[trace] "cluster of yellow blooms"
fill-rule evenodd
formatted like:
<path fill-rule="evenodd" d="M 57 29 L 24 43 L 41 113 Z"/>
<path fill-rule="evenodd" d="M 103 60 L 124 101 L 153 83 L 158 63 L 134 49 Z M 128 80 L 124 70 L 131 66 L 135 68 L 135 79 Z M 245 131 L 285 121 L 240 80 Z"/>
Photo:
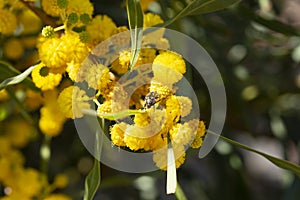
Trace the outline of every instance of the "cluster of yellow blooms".
<path fill-rule="evenodd" d="M 131 53 L 130 49 L 125 49 L 119 52 L 119 57 L 108 66 L 100 62 L 92 62 L 86 59 L 94 50 L 98 44 L 114 35 L 128 30 L 125 26 L 117 27 L 111 18 L 105 15 L 99 15 L 93 16 L 93 5 L 87 0 L 41 0 L 41 8 L 47 15 L 51 16 L 63 25 L 59 27 L 46 26 L 36 40 L 26 36 L 33 34 L 40 30 L 42 22 L 26 5 L 30 5 L 35 0 L 0 0 L 0 33 L 6 35 L 17 34 L 21 37 L 9 37 L 3 47 L 6 58 L 17 61 L 24 53 L 24 49 L 36 46 L 37 50 L 35 58 L 41 61 L 30 74 L 36 87 L 40 89 L 41 94 L 27 89 L 25 93 L 24 104 L 30 111 L 40 108 L 39 128 L 41 132 L 49 137 L 60 135 L 64 124 L 68 118 L 79 118 L 84 116 L 83 111 L 91 108 L 94 102 L 98 104 L 97 112 L 98 116 L 105 118 L 105 116 L 133 108 L 141 111 L 132 117 L 134 123 L 127 123 L 126 120 L 114 121 L 110 129 L 111 140 L 117 146 L 135 151 L 154 151 L 153 160 L 159 168 L 166 170 L 168 142 L 173 145 L 177 168 L 185 161 L 185 146 L 189 145 L 194 148 L 199 148 L 202 144 L 202 140 L 205 134 L 205 126 L 203 122 L 195 118 L 183 123 L 181 119 L 189 115 L 192 108 L 192 101 L 187 97 L 175 95 L 176 91 L 174 84 L 180 81 L 186 71 L 185 62 L 181 56 L 174 52 L 167 50 L 169 43 L 163 36 L 163 31 L 156 31 L 145 37 L 146 48 L 141 49 L 138 60 L 133 69 L 138 71 L 143 64 L 151 64 L 150 82 L 140 87 L 129 97 L 127 92 L 129 88 L 138 85 L 137 81 L 125 86 L 119 82 L 123 74 L 129 71 Z M 14 199 L 28 199 L 41 195 L 51 195 L 44 199 L 69 199 L 66 196 L 50 194 L 49 189 L 65 187 L 66 181 L 59 175 L 51 186 L 45 176 L 36 170 L 29 168 L 24 168 L 24 159 L 16 148 L 25 146 L 31 137 L 31 132 L 23 122 L 11 122 L 19 125 L 9 125 L 9 134 L 0 135 L 0 183 L 5 185 L 7 194 Z M 148 12 L 144 17 L 144 28 L 149 27 L 163 22 L 159 16 Z M 92 95 L 88 94 L 86 90 L 72 83 L 86 83 L 88 88 L 96 92 Z M 2 100 L 7 99 L 7 93 L 2 89 L 0 96 Z M 152 1 L 141 1 L 143 9 Z M 105 54 L 110 48 L 99 50 Z M 122 104 L 128 97 L 129 105 Z M 11 127 L 19 127 L 13 131 Z M 155 48 L 152 47 L 155 40 Z M 32 57 L 31 62 L 35 61 Z"/>
<path fill-rule="evenodd" d="M 24 147 L 28 144 L 30 140 L 36 137 L 36 128 L 23 119 L 13 119 L 6 123 L 1 132 L 3 133 L 0 137 L 0 183 L 5 186 L 4 191 L 6 197 L 0 199 L 7 200 L 21 199 L 28 200 L 39 197 L 48 200 L 55 199 L 66 200 L 70 199 L 68 196 L 61 194 L 50 193 L 59 188 L 63 188 L 67 185 L 68 181 L 67 177 L 61 173 L 54 178 L 53 184 L 49 184 L 46 175 L 33 168 L 24 167 L 24 158 L 19 149 Z"/>

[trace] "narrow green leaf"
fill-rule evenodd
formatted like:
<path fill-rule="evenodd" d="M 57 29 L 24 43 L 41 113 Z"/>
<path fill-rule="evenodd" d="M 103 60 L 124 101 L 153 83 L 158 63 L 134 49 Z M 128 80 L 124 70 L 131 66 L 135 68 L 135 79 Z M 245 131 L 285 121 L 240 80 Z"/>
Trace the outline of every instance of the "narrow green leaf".
<path fill-rule="evenodd" d="M 230 139 L 218 134 L 214 133 L 213 131 L 207 130 L 207 132 L 221 138 L 229 143 L 238 147 L 255 153 L 260 155 L 264 157 L 277 166 L 283 169 L 289 170 L 290 171 L 294 173 L 299 177 L 300 177 L 300 166 L 286 160 L 277 158 L 267 154 L 251 148 L 251 147 L 245 145 Z"/>
<path fill-rule="evenodd" d="M 187 200 L 187 198 L 184 193 L 179 183 L 177 181 L 176 193 L 175 191 L 175 196 L 177 200 Z"/>
<path fill-rule="evenodd" d="M 101 179 L 100 170 L 100 163 L 95 157 L 93 167 L 87 176 L 85 180 L 85 187 L 84 200 L 92 200 L 100 184 L 100 177 Z"/>
<path fill-rule="evenodd" d="M 0 62 L 0 81 L 2 81 L 0 84 L 0 90 L 6 88 L 7 86 L 17 84 L 23 82 L 24 86 L 28 87 L 31 89 L 36 91 L 40 91 L 38 88 L 37 89 L 31 79 L 28 78 L 28 77 L 32 71 L 36 66 L 37 65 L 33 66 L 30 67 L 22 73 L 21 73 L 17 70 L 8 64 L 4 62 Z"/>
<path fill-rule="evenodd" d="M 289 25 L 285 24 L 281 22 L 276 19 L 267 19 L 254 12 L 253 10 L 245 6 L 240 5 L 237 10 L 238 14 L 243 17 L 247 19 L 252 20 L 257 23 L 262 25 L 270 29 L 271 30 L 287 35 L 293 35 L 300 36 L 300 31 L 293 27 Z"/>
<path fill-rule="evenodd" d="M 228 7 L 241 1 L 242 0 L 195 0 L 190 3 L 183 9 L 174 17 L 160 26 L 165 27 L 171 24 L 180 18 L 190 15 L 197 15 L 204 14 L 208 13 L 213 12 L 224 9 Z"/>
<path fill-rule="evenodd" d="M 100 133 L 102 132 L 98 130 L 96 131 L 95 140 L 95 152 L 94 157 L 95 155 L 94 163 L 93 167 L 87 176 L 85 180 L 85 187 L 84 200 L 92 200 L 96 193 L 100 185 L 101 179 L 100 164 L 99 160 L 100 160 L 101 153 L 103 142 L 103 138 L 103 134 Z M 102 119 L 102 123 L 101 126 L 104 131 L 105 124 L 104 119 Z M 102 137 L 102 138 L 100 138 L 100 134 Z"/>
<path fill-rule="evenodd" d="M 139 0 L 127 0 L 126 4 L 128 20 L 129 25 L 130 29 L 131 39 L 131 56 L 129 69 L 131 70 L 134 65 L 135 65 L 138 59 L 142 42 L 143 30 L 143 12 Z"/>

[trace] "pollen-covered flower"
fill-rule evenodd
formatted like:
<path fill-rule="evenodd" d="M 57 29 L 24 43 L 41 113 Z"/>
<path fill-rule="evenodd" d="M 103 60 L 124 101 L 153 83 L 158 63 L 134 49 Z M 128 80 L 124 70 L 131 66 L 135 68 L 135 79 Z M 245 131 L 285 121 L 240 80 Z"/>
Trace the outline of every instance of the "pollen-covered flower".
<path fill-rule="evenodd" d="M 140 150 L 142 149 L 149 150 L 151 150 L 147 148 L 147 145 L 149 145 L 148 140 L 149 137 L 151 137 L 150 133 L 145 131 L 145 129 L 134 125 L 128 125 L 126 129 L 124 139 L 125 142 L 127 147 L 134 151 Z"/>
<path fill-rule="evenodd" d="M 20 167 L 14 171 L 14 172 L 10 180 L 7 180 L 6 186 L 7 186 L 11 188 L 11 193 L 8 195 L 13 198 L 11 199 L 16 199 L 13 197 L 18 197 L 22 199 L 33 199 L 38 196 L 41 192 L 42 188 L 46 186 L 47 185 L 46 176 L 43 174 L 32 168 L 25 169 Z"/>
<path fill-rule="evenodd" d="M 59 174 L 55 176 L 53 184 L 56 188 L 62 188 L 66 187 L 66 186 L 68 183 L 68 177 L 64 174 Z"/>
<path fill-rule="evenodd" d="M 5 89 L 1 89 L 3 90 L 0 90 L 0 102 L 3 101 L 10 99 L 9 98 L 9 96 L 6 90 Z"/>
<path fill-rule="evenodd" d="M 37 131 L 33 126 L 26 121 L 21 119 L 14 119 L 12 120 L 7 122 L 5 126 L 6 127 L 4 133 L 5 131 L 5 136 L 9 141 L 12 146 L 19 147 L 23 147 L 36 135 Z"/>
<path fill-rule="evenodd" d="M 79 118 L 83 116 L 83 114 L 82 110 L 86 109 L 90 109 L 90 105 L 88 101 L 90 100 L 90 97 L 88 97 L 85 91 L 80 89 L 78 86 L 70 86 L 66 88 L 59 94 L 58 101 L 58 106 L 68 119 L 69 118 Z"/>
<path fill-rule="evenodd" d="M 186 71 L 186 66 L 184 61 L 180 55 L 174 52 L 168 51 L 167 51 L 160 54 L 154 59 L 153 63 L 153 67 L 152 67 L 154 75 L 154 80 L 155 80 L 169 86 L 177 82 L 182 78 L 182 73 L 183 75 Z"/>
<path fill-rule="evenodd" d="M 202 144 L 204 136 L 205 136 L 206 129 L 205 125 L 203 121 L 199 121 L 199 124 L 197 130 L 196 135 L 193 141 L 190 146 L 193 148 L 200 148 Z"/>
<path fill-rule="evenodd" d="M 15 38 L 11 38 L 4 43 L 4 47 L 3 48 L 4 54 L 7 58 L 15 60 L 20 58 L 23 54 L 24 52 L 24 48 L 20 40 Z"/>
<path fill-rule="evenodd" d="M 172 89 L 169 87 L 165 85 L 164 85 L 160 82 L 159 82 L 152 80 L 151 83 L 150 88 L 150 92 L 155 92 L 159 95 L 159 99 L 166 99 L 172 95 L 173 93 Z"/>
<path fill-rule="evenodd" d="M 10 11 L 6 9 L 2 8 L 0 8 L 0 33 L 5 34 L 12 34 L 15 30 L 17 27 L 17 19 L 15 15 Z"/>
<path fill-rule="evenodd" d="M 91 17 L 93 13 L 94 8 L 90 1 L 88 0 L 70 0 L 72 1 L 68 1 L 67 9 L 66 11 L 67 15 L 72 14 L 70 13 L 75 13 L 79 15 L 79 16 L 83 14 L 87 14 Z"/>
<path fill-rule="evenodd" d="M 112 101 L 111 100 L 107 100 L 102 103 L 104 104 L 102 104 L 97 108 L 97 112 L 98 116 L 100 116 L 104 114 L 111 113 L 112 111 L 112 107 L 111 109 L 112 103 L 111 105 Z"/>
<path fill-rule="evenodd" d="M 81 63 L 85 58 L 89 52 L 88 48 L 85 44 L 80 41 L 78 33 L 68 32 L 65 35 L 60 38 L 56 38 L 56 37 L 49 38 L 45 41 L 39 46 L 38 45 L 39 55 L 43 63 L 50 68 L 55 68 L 66 67 L 68 63 L 72 62 L 77 63 Z"/>
<path fill-rule="evenodd" d="M 175 95 L 173 95 L 168 98 L 167 97 L 166 104 L 166 108 L 168 120 L 166 120 L 170 123 L 177 123 L 179 121 L 181 114 L 181 109 L 180 104 L 178 100 Z"/>
<path fill-rule="evenodd" d="M 76 81 L 80 82 L 85 81 L 87 82 L 89 87 L 91 87 L 95 89 L 99 89 L 101 91 L 105 90 L 105 89 L 110 82 L 109 68 L 103 65 L 98 63 L 96 64 L 87 64 L 89 63 L 81 65 L 81 66 L 78 71 Z"/>
<path fill-rule="evenodd" d="M 127 125 L 126 123 L 122 122 L 120 123 L 118 123 L 112 126 L 111 130 L 110 128 L 111 139 L 113 143 L 117 146 L 121 147 L 126 146 L 126 144 L 124 140 L 124 133 L 126 129 Z"/>
<path fill-rule="evenodd" d="M 66 120 L 66 119 L 59 106 L 58 105 L 57 97 L 58 93 L 57 90 L 51 90 L 44 92 L 44 105 L 40 110 L 41 116 L 39 122 L 39 126 L 42 132 L 47 135 L 52 137 L 56 136 L 62 131 L 63 125 Z"/>
<path fill-rule="evenodd" d="M 168 165 L 172 163 L 168 163 L 168 146 L 164 146 L 166 147 L 154 151 L 153 156 L 153 161 L 155 162 L 156 166 L 160 168 L 162 170 L 167 170 Z M 175 162 L 176 168 L 178 168 L 184 163 L 186 154 L 183 145 L 172 144 L 172 146 L 174 153 Z"/>
<path fill-rule="evenodd" d="M 60 16 L 61 10 L 58 6 L 57 4 L 57 0 L 44 0 L 40 2 L 42 3 L 41 4 L 44 11 L 49 15 L 54 16 L 52 17 L 56 17 Z"/>
<path fill-rule="evenodd" d="M 163 23 L 163 21 L 159 15 L 151 13 L 147 13 L 145 14 L 144 15 L 143 22 L 143 26 L 146 27 L 150 27 L 158 24 Z"/>
<path fill-rule="evenodd" d="M 190 98 L 183 96 L 176 96 L 177 99 L 180 105 L 181 111 L 181 117 L 185 117 L 185 116 L 189 115 L 192 109 L 192 102 Z"/>
<path fill-rule="evenodd" d="M 196 135 L 197 125 L 199 122 L 199 120 L 192 120 L 188 122 L 186 122 L 183 124 L 179 124 L 179 123 L 173 126 L 169 133 L 170 133 L 170 138 L 172 141 L 174 143 L 182 145 L 186 145 L 192 142 Z"/>
<path fill-rule="evenodd" d="M 37 109 L 38 108 L 42 105 L 43 99 L 40 93 L 38 93 L 32 90 L 28 89 L 27 91 L 26 89 L 26 97 L 24 101 L 24 104 L 28 110 L 32 111 Z"/>
<path fill-rule="evenodd" d="M 31 75 L 33 81 L 37 87 L 44 91 L 54 89 L 60 82 L 62 78 L 62 73 L 64 72 L 64 68 L 51 68 L 47 67 L 44 63 L 41 62 L 39 65 L 34 68 Z"/>
<path fill-rule="evenodd" d="M 109 17 L 105 15 L 97 15 L 92 19 L 91 23 L 88 24 L 86 28 L 86 30 L 91 36 L 91 40 L 92 46 L 96 46 L 97 45 L 102 41 L 108 38 L 113 34 L 116 29 L 116 25 L 115 24 L 110 17 Z"/>

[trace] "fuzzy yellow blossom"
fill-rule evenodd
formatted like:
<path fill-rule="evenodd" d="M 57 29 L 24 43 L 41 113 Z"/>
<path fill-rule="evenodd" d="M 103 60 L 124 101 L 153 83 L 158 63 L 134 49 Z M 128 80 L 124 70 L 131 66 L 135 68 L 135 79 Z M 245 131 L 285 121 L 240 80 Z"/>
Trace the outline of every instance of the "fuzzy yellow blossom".
<path fill-rule="evenodd" d="M 44 174 L 39 173 L 37 170 L 30 168 L 26 169 L 22 169 L 16 170 L 12 178 L 11 176 L 11 180 L 8 181 L 7 186 L 11 188 L 12 189 L 11 194 L 12 196 L 16 194 L 17 193 L 22 194 L 22 199 L 31 198 L 37 197 L 41 192 L 42 188 L 46 186 L 47 184 L 46 178 Z"/>
<path fill-rule="evenodd" d="M 108 38 L 113 34 L 116 29 L 116 25 L 115 24 L 110 17 L 109 17 L 105 15 L 97 15 L 92 19 L 91 23 L 88 24 L 86 28 L 86 30 L 91 36 L 91 40 L 92 46 L 98 45 L 99 43 Z"/>
<path fill-rule="evenodd" d="M 162 100 L 166 99 L 172 95 L 173 93 L 172 89 L 169 87 L 164 85 L 159 82 L 155 81 L 152 80 L 151 83 L 150 88 L 150 92 L 156 92 L 159 96 L 159 100 L 161 100 L 162 98 Z"/>
<path fill-rule="evenodd" d="M 75 63 L 74 61 L 70 61 L 72 62 L 67 63 L 67 66 L 66 71 L 67 71 L 69 76 L 72 81 L 76 81 L 78 72 L 80 68 L 82 63 Z"/>
<path fill-rule="evenodd" d="M 148 113 L 147 112 L 143 112 L 145 113 L 136 114 L 134 119 L 134 123 L 137 125 L 135 126 L 144 127 L 150 124 L 151 119 Z"/>
<path fill-rule="evenodd" d="M 58 101 L 58 106 L 68 119 L 69 118 L 79 118 L 83 116 L 82 110 L 85 109 L 90 109 L 90 104 L 87 102 L 91 99 L 87 95 L 85 91 L 80 89 L 78 86 L 70 86 L 66 88 L 59 94 Z"/>
<path fill-rule="evenodd" d="M 124 142 L 125 142 L 127 147 L 134 151 L 140 150 L 142 149 L 149 150 L 151 150 L 147 148 L 148 142 L 148 137 L 150 137 L 150 134 L 140 127 L 132 125 L 128 125 L 130 126 L 127 126 L 124 137 Z"/>
<path fill-rule="evenodd" d="M 72 199 L 68 196 L 63 194 L 51 194 L 49 195 L 42 200 L 70 200 Z"/>
<path fill-rule="evenodd" d="M 37 87 L 44 91 L 46 90 L 50 90 L 56 87 L 60 82 L 62 78 L 62 74 L 64 70 L 64 68 L 50 68 L 46 66 L 45 65 L 45 64 L 41 62 L 41 63 L 36 66 L 32 72 L 31 76 L 33 81 Z"/>
<path fill-rule="evenodd" d="M 56 188 L 63 188 L 67 186 L 68 182 L 68 177 L 64 174 L 59 174 L 55 176 L 53 184 Z"/>
<path fill-rule="evenodd" d="M 28 89 L 27 91 L 26 89 L 26 97 L 24 101 L 24 104 L 28 110 L 32 111 L 37 109 L 38 108 L 42 105 L 43 99 L 40 93 L 38 93 L 32 90 Z"/>
<path fill-rule="evenodd" d="M 88 0 L 70 0 L 72 1 L 68 1 L 68 3 L 66 11 L 67 15 L 72 14 L 70 13 L 75 13 L 79 15 L 79 16 L 83 14 L 87 14 L 91 17 L 93 13 L 94 8 L 90 1 Z"/>
<path fill-rule="evenodd" d="M 182 145 L 186 145 L 192 142 L 194 139 L 196 135 L 197 125 L 200 122 L 197 120 L 192 120 L 188 122 L 186 122 L 183 124 L 177 124 L 173 126 L 169 133 L 170 133 L 170 138 L 173 142 L 174 143 Z"/>
<path fill-rule="evenodd" d="M 145 14 L 144 15 L 144 19 L 143 24 L 144 22 L 143 26 L 146 27 L 150 27 L 158 24 L 163 23 L 163 21 L 160 16 L 152 13 L 147 13 Z"/>
<path fill-rule="evenodd" d="M 180 105 L 181 111 L 181 117 L 185 117 L 185 116 L 189 115 L 192 109 L 192 102 L 190 98 L 183 96 L 176 96 L 177 99 Z"/>
<path fill-rule="evenodd" d="M 154 151 L 153 156 L 153 160 L 155 163 L 157 167 L 158 167 L 162 170 L 167 170 L 167 165 L 172 163 L 168 163 L 168 148 L 166 145 L 165 147 L 158 150 Z M 184 163 L 186 154 L 183 145 L 178 145 L 172 144 L 172 147 L 174 152 L 175 162 L 176 168 L 178 168 Z"/>
<path fill-rule="evenodd" d="M 163 128 L 163 124 L 164 124 L 166 119 L 166 115 L 164 110 L 159 110 L 151 109 L 147 111 L 149 116 L 148 121 L 149 123 L 142 124 L 140 123 L 133 125 L 128 125 L 125 132 L 124 140 L 126 144 L 126 146 L 130 148 L 132 150 L 138 150 L 142 149 L 147 151 L 156 149 L 166 144 L 165 142 L 168 141 L 163 137 L 166 133 L 166 129 Z M 143 118 L 147 115 L 141 115 L 139 114 L 134 117 L 138 118 L 141 117 Z M 141 121 L 141 119 L 137 119 L 134 121 Z M 142 125 L 143 126 L 138 126 L 138 125 Z"/>
<path fill-rule="evenodd" d="M 0 139 L 0 155 L 5 154 L 9 152 L 11 148 L 11 145 L 8 138 L 1 136 Z"/>
<path fill-rule="evenodd" d="M 3 48 L 4 54 L 7 58 L 15 60 L 20 58 L 23 54 L 24 50 L 24 46 L 23 48 L 21 41 L 15 38 L 11 38 L 4 43 L 4 47 Z"/>
<path fill-rule="evenodd" d="M 111 130 L 110 128 L 111 139 L 114 144 L 121 147 L 124 146 L 126 146 L 126 144 L 124 140 L 124 133 L 126 129 L 127 125 L 126 123 L 122 122 L 123 123 L 118 123 L 112 126 Z"/>
<path fill-rule="evenodd" d="M 179 121 L 181 114 L 181 108 L 178 99 L 177 100 L 176 96 L 172 95 L 166 101 L 166 105 L 167 117 L 168 119 L 166 120 L 170 123 L 177 123 Z"/>
<path fill-rule="evenodd" d="M 26 121 L 25 120 L 17 119 L 13 119 L 15 120 L 8 121 L 6 125 L 5 136 L 10 142 L 12 146 L 19 147 L 24 147 L 36 134 L 37 133 L 35 128 Z"/>
<path fill-rule="evenodd" d="M 196 135 L 193 141 L 190 146 L 193 148 L 197 148 L 201 147 L 203 141 L 203 137 L 205 136 L 206 129 L 205 125 L 203 121 L 199 121 L 199 124 L 197 130 Z"/>
<path fill-rule="evenodd" d="M 0 102 L 3 101 L 5 101 L 9 99 L 9 96 L 6 90 L 5 89 L 1 89 L 3 90 L 0 90 Z"/>
<path fill-rule="evenodd" d="M 177 82 L 182 78 L 182 73 L 183 75 L 186 71 L 186 67 L 185 62 L 180 55 L 174 52 L 170 51 L 167 51 L 160 54 L 154 59 L 153 63 L 153 67 L 152 67 L 154 75 L 154 80 L 158 81 L 164 84 L 169 86 Z"/>
<path fill-rule="evenodd" d="M 72 62 L 77 63 L 81 63 L 85 58 L 89 52 L 88 48 L 85 44 L 80 41 L 78 33 L 68 32 L 65 35 L 60 38 L 56 38 L 56 37 L 49 38 L 40 45 L 38 46 L 39 54 L 40 57 L 42 61 L 47 67 L 51 68 L 55 68 L 66 67 L 68 63 Z"/>
<path fill-rule="evenodd" d="M 5 34 L 12 34 L 15 30 L 17 27 L 17 19 L 15 15 L 10 11 L 6 9 L 2 8 L 0 10 L 0 33 Z"/>
<path fill-rule="evenodd" d="M 161 49 L 157 47 L 160 46 L 160 47 L 163 45 L 159 45 L 161 42 L 161 40 L 163 37 L 165 30 L 164 28 L 156 28 L 154 32 L 154 29 L 150 32 L 143 35 L 143 43 L 144 45 L 148 45 L 151 44 L 151 46 L 156 46 L 156 48 Z M 144 13 L 144 18 L 143 25 L 144 29 L 155 25 L 160 24 L 164 22 L 159 15 L 158 15 L 151 13 L 146 13 L 145 15 Z"/>
<path fill-rule="evenodd" d="M 42 3 L 41 4 L 44 11 L 49 15 L 54 16 L 52 17 L 56 17 L 60 16 L 61 10 L 58 6 L 57 4 L 57 0 L 44 0 L 40 2 Z"/>
<path fill-rule="evenodd" d="M 44 105 L 40 110 L 41 116 L 39 122 L 39 126 L 42 132 L 47 135 L 52 137 L 56 136 L 62 131 L 63 125 L 66 119 L 60 108 L 59 109 L 57 98 L 58 94 L 57 90 L 50 90 L 45 92 L 44 93 Z"/>
<path fill-rule="evenodd" d="M 105 114 L 113 112 L 112 111 L 112 107 L 111 109 L 112 103 L 111 105 L 112 101 L 111 100 L 107 100 L 103 102 L 104 103 L 100 105 L 97 110 L 97 114 L 100 116 L 102 115 L 100 114 Z"/>
<path fill-rule="evenodd" d="M 109 68 L 101 64 L 90 64 L 86 63 L 88 64 L 83 64 L 79 69 L 77 73 L 77 76 L 76 81 L 80 82 L 85 81 L 87 82 L 89 87 L 91 87 L 95 89 L 105 89 L 105 88 L 110 81 Z"/>

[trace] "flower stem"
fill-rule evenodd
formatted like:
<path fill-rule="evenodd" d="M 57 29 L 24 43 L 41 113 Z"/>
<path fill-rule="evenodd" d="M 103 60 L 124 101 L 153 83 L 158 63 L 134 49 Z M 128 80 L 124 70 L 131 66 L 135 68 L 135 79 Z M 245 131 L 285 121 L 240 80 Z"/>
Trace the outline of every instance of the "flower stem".
<path fill-rule="evenodd" d="M 187 196 L 186 198 L 185 194 L 182 189 L 179 183 L 177 181 L 176 193 L 175 191 L 175 196 L 177 200 L 187 200 Z"/>

